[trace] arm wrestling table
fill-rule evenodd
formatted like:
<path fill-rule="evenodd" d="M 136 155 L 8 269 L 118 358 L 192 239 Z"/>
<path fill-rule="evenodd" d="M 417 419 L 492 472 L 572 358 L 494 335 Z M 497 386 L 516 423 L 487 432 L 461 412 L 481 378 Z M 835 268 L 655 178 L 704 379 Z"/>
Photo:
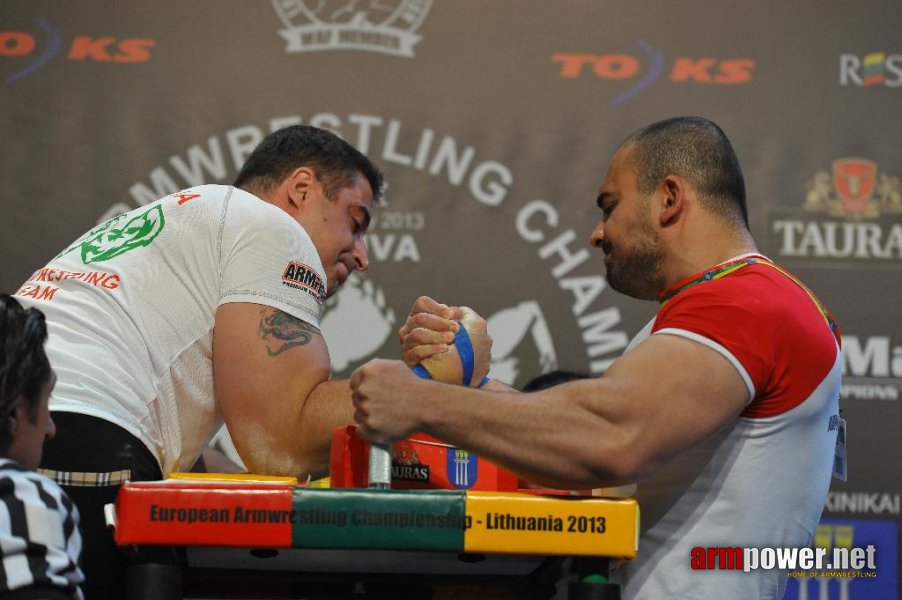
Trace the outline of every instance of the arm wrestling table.
<path fill-rule="evenodd" d="M 126 483 L 107 512 L 118 545 L 136 550 L 137 558 L 129 573 L 129 599 L 165 600 L 185 597 L 198 598 L 403 598 L 408 599 L 551 598 L 560 579 L 575 579 L 566 596 L 572 599 L 620 598 L 617 586 L 581 582 L 586 575 L 608 576 L 608 559 L 630 559 L 636 556 L 639 512 L 636 500 L 574 496 L 562 491 L 534 490 L 507 491 L 513 476 L 475 456 L 471 468 L 480 474 L 463 484 L 473 489 L 392 489 L 420 485 L 456 487 L 461 481 L 454 463 L 461 451 L 416 439 L 417 448 L 392 447 L 391 460 L 390 488 L 366 488 L 366 462 L 374 457 L 348 430 L 336 431 L 333 447 L 332 482 L 333 488 L 298 485 L 295 479 L 247 475 L 175 475 L 166 481 Z M 427 482 L 400 481 L 409 468 L 423 473 L 423 465 L 431 465 Z M 448 457 L 450 480 L 437 470 Z M 159 547 L 176 548 L 175 552 L 161 553 Z"/>

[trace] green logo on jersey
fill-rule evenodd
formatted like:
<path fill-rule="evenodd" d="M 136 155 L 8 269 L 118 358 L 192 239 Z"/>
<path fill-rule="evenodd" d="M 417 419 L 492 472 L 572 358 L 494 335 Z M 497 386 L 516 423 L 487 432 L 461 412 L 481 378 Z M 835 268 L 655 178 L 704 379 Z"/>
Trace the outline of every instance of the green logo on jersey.
<path fill-rule="evenodd" d="M 80 247 L 82 261 L 86 264 L 106 261 L 136 248 L 149 245 L 163 229 L 165 221 L 160 205 L 156 205 L 145 212 L 131 217 L 129 213 L 118 215 L 93 229 L 62 252 L 57 258 L 61 257 Z"/>

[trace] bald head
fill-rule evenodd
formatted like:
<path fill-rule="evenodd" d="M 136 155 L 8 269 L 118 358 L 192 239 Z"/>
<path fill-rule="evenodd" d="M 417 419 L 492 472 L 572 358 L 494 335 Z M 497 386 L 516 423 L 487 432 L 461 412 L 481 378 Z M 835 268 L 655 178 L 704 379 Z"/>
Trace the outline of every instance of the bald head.
<path fill-rule="evenodd" d="M 725 220 L 748 228 L 748 216 L 743 175 L 735 151 L 723 131 L 715 123 L 700 117 L 676 117 L 654 123 L 640 129 L 632 134 L 621 144 L 621 148 L 628 152 L 630 163 L 637 168 L 638 176 L 637 185 L 641 194 L 650 194 L 659 186 L 667 175 L 673 174 L 682 176 L 696 188 L 702 208 Z"/>

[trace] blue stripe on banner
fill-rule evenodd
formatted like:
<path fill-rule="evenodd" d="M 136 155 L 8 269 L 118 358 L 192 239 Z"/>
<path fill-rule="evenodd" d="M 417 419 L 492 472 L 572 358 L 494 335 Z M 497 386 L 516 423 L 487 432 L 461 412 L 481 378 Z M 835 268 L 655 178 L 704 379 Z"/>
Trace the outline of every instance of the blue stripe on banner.
<path fill-rule="evenodd" d="M 474 370 L 474 352 L 471 340 L 467 331 L 462 323 L 458 321 L 460 328 L 454 340 L 454 344 L 458 351 L 463 369 L 463 376 L 462 385 L 469 386 Z"/>

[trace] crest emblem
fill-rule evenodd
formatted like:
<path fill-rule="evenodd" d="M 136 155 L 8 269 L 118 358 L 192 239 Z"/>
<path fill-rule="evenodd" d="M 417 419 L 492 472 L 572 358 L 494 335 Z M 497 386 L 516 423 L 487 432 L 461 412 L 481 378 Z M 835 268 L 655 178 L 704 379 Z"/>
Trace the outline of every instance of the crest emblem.
<path fill-rule="evenodd" d="M 807 211 L 822 212 L 839 217 L 876 218 L 881 215 L 902 214 L 902 184 L 897 176 L 884 172 L 879 172 L 876 162 L 867 159 L 850 157 L 833 161 L 832 174 L 824 170 L 817 172 L 808 184 L 804 206 Z"/>
<path fill-rule="evenodd" d="M 391 446 L 391 453 L 394 460 L 400 464 L 419 464 L 419 459 L 418 454 L 410 443 L 402 441 Z"/>
<path fill-rule="evenodd" d="M 478 463 L 476 455 L 465 450 L 453 448 L 447 448 L 447 474 L 449 483 L 459 489 L 467 489 L 471 487 L 476 483 L 478 476 Z"/>
<path fill-rule="evenodd" d="M 85 265 L 109 260 L 136 248 L 149 246 L 165 227 L 165 220 L 161 207 L 156 205 L 141 213 L 125 213 L 110 219 L 87 233 L 56 257 L 59 258 L 76 249 L 80 249 L 81 259 Z"/>
<path fill-rule="evenodd" d="M 833 181 L 841 204 L 845 212 L 849 214 L 860 214 L 864 213 L 871 199 L 875 189 L 877 170 L 876 162 L 861 159 L 850 158 L 833 161 Z"/>
<path fill-rule="evenodd" d="M 273 0 L 274 7 L 285 27 L 278 32 L 288 43 L 285 51 L 290 53 L 335 50 L 361 50 L 406 57 L 414 57 L 413 47 L 422 39 L 415 32 L 427 15 L 431 5 L 431 0 Z"/>

